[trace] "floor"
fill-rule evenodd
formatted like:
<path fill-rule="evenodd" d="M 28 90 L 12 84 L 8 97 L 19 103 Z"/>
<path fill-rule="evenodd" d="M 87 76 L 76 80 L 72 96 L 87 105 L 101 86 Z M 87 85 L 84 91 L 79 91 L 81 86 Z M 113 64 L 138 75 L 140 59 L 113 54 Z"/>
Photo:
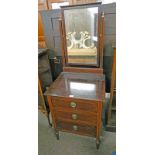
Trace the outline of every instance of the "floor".
<path fill-rule="evenodd" d="M 60 140 L 57 140 L 54 134 L 54 132 L 53 128 L 50 128 L 48 124 L 46 116 L 40 112 L 38 112 L 38 155 L 111 155 L 112 153 L 115 149 L 116 138 L 116 134 L 112 132 L 103 132 L 103 137 L 101 138 L 101 142 L 99 150 L 96 149 L 96 147 L 95 138 L 93 138 L 85 136 L 81 136 L 73 134 L 62 132 L 60 132 Z"/>

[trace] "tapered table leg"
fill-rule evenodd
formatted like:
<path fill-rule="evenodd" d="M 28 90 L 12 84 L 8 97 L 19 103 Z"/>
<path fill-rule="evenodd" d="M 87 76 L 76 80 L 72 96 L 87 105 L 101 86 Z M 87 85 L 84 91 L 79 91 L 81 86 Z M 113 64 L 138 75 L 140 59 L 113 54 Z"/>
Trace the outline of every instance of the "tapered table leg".
<path fill-rule="evenodd" d="M 100 139 L 96 139 L 96 148 L 99 149 L 100 143 Z"/>
<path fill-rule="evenodd" d="M 59 131 L 55 131 L 56 137 L 58 141 L 59 139 Z"/>

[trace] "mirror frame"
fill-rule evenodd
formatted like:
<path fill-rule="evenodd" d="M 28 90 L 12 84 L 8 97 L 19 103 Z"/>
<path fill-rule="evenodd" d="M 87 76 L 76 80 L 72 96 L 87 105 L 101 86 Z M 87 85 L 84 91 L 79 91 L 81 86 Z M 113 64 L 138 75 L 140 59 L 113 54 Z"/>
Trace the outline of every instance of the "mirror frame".
<path fill-rule="evenodd" d="M 61 17 L 59 25 L 60 23 L 60 32 L 62 44 L 62 50 L 63 54 L 62 54 L 64 61 L 63 59 L 64 63 L 63 61 L 64 66 L 71 67 L 91 67 L 95 68 L 94 67 L 98 68 L 98 67 L 102 68 L 103 66 L 101 67 L 103 60 L 103 53 L 102 55 L 103 51 L 103 46 L 101 49 L 102 39 L 103 37 L 102 32 L 103 34 L 102 29 L 101 21 L 102 13 L 100 7 L 101 6 L 101 2 L 98 2 L 96 3 L 83 4 L 75 5 L 62 6 L 61 9 Z M 92 7 L 97 7 L 98 9 L 98 26 L 97 30 L 98 34 L 97 36 L 98 40 L 97 47 L 97 62 L 96 64 L 92 64 L 76 63 L 69 63 L 68 60 L 67 48 L 66 35 L 65 20 L 64 11 L 66 10 L 79 9 L 77 8 L 81 9 L 88 8 L 94 8 Z"/>

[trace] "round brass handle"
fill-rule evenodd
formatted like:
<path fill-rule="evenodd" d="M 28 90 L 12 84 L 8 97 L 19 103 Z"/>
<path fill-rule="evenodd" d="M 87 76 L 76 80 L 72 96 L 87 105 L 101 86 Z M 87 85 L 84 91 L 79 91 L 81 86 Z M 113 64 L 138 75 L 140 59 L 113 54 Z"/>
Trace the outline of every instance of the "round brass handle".
<path fill-rule="evenodd" d="M 77 114 L 72 114 L 72 119 L 76 120 L 77 118 Z"/>
<path fill-rule="evenodd" d="M 74 108 L 76 107 L 76 103 L 75 102 L 71 102 L 70 105 L 73 109 Z"/>
<path fill-rule="evenodd" d="M 77 125 L 73 125 L 73 130 L 78 130 L 78 126 Z"/>

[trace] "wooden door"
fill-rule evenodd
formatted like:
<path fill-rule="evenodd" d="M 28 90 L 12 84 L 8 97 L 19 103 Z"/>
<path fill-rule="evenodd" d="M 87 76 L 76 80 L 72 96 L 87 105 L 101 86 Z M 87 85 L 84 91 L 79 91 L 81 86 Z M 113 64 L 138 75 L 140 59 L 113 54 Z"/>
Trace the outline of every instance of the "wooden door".
<path fill-rule="evenodd" d="M 62 65 L 61 48 L 60 36 L 59 25 L 59 21 L 61 10 L 59 9 L 53 9 L 55 10 L 42 11 L 41 15 L 42 17 L 44 32 L 45 36 L 45 40 L 47 47 L 47 48 L 51 49 L 52 53 L 50 57 L 51 67 L 53 71 L 53 79 L 56 79 L 58 75 L 59 75 L 62 70 Z"/>
<path fill-rule="evenodd" d="M 54 51 L 56 56 L 60 56 L 61 54 L 61 46 L 60 37 L 59 24 L 59 20 L 61 11 L 60 9 L 56 9 L 54 10 L 42 11 L 41 14 L 43 25 L 44 33 L 45 37 L 45 41 L 48 48 L 53 50 Z"/>

